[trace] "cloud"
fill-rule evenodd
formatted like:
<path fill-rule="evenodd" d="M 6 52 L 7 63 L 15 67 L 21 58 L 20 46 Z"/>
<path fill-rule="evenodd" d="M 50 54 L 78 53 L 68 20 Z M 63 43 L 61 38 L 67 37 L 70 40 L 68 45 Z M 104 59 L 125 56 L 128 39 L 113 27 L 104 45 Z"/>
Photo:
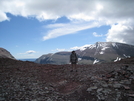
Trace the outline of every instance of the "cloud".
<path fill-rule="evenodd" d="M 60 49 L 58 48 L 55 50 L 60 51 L 65 51 L 65 49 Z"/>
<path fill-rule="evenodd" d="M 9 0 L 1 0 L 0 2 L 1 6 L 0 7 L 1 15 L 2 13 L 6 15 L 6 13 L 10 13 L 14 15 L 20 15 L 26 17 L 32 16 L 37 18 L 38 20 L 42 21 L 48 19 L 56 19 L 62 17 L 60 16 L 65 16 L 71 19 L 80 19 L 88 21 L 91 20 L 106 20 L 112 22 L 111 19 L 118 21 L 120 19 L 129 18 L 133 18 L 134 14 L 133 13 L 134 6 L 134 1 L 132 0 L 110 0 L 102 0 L 104 1 L 96 0 L 85 0 L 87 1 L 81 0 L 38 0 L 34 1 L 30 0 L 10 0 L 10 3 Z M 7 19 L 6 17 L 5 20 Z"/>
<path fill-rule="evenodd" d="M 102 37 L 104 35 L 100 34 L 100 35 L 95 32 L 93 32 L 93 35 L 96 37 Z"/>
<path fill-rule="evenodd" d="M 60 49 L 58 48 L 54 50 L 51 50 L 56 52 L 59 51 L 57 52 L 62 51 L 68 51 L 65 49 Z"/>
<path fill-rule="evenodd" d="M 25 54 L 31 54 L 36 53 L 36 51 L 30 50 L 25 52 L 27 53 Z"/>
<path fill-rule="evenodd" d="M 111 29 L 108 31 L 107 35 L 107 39 L 105 40 L 109 41 L 118 42 L 130 44 L 134 45 L 134 37 L 133 39 L 134 33 L 134 23 L 131 21 L 125 20 L 127 21 L 123 21 L 123 22 L 118 24 L 112 25 Z"/>
<path fill-rule="evenodd" d="M 103 22 L 99 22 L 95 21 L 97 22 L 93 21 L 95 22 L 87 21 L 89 22 L 73 22 L 65 24 L 55 24 L 51 25 L 53 24 L 47 26 L 47 28 L 51 28 L 48 33 L 46 33 L 48 34 L 43 37 L 44 41 L 49 39 L 54 38 L 65 35 L 70 34 L 74 34 L 79 31 L 95 27 L 100 27 L 98 26 L 103 25 Z"/>
<path fill-rule="evenodd" d="M 8 18 L 4 12 L 0 11 L 0 22 L 5 21 L 3 20 L 8 20 L 9 22 L 10 18 Z"/>
<path fill-rule="evenodd" d="M 54 26 L 58 26 L 55 28 L 51 26 L 53 29 L 48 32 L 44 37 L 44 40 L 49 40 L 47 39 L 55 38 L 60 36 L 69 34 L 73 34 L 81 30 L 82 30 L 94 27 L 105 25 L 110 25 L 111 27 L 112 28 L 108 31 L 106 40 L 109 41 L 113 41 L 129 43 L 133 44 L 134 42 L 133 43 L 134 38 L 132 36 L 134 31 L 133 27 L 134 23 L 134 12 L 133 14 L 134 8 L 134 0 L 33 0 L 5 0 L 0 0 L 0 21 L 10 20 L 10 19 L 7 15 L 7 13 L 10 13 L 17 16 L 17 15 L 25 17 L 32 17 L 36 18 L 40 21 L 48 20 L 51 19 L 55 20 L 63 16 L 67 17 L 72 22 L 67 24 L 63 24 L 63 26 L 57 27 L 59 26 L 54 24 Z M 96 22 L 99 24 L 96 26 L 91 24 L 95 24 L 92 22 Z M 80 23 L 75 24 L 74 21 L 78 21 Z M 116 26 L 117 27 L 119 28 L 117 30 Z M 83 23 L 87 22 L 86 23 L 86 24 Z"/>
<path fill-rule="evenodd" d="M 37 52 L 33 50 L 28 50 L 30 51 L 27 51 L 23 53 L 18 53 L 21 54 L 32 54 Z"/>

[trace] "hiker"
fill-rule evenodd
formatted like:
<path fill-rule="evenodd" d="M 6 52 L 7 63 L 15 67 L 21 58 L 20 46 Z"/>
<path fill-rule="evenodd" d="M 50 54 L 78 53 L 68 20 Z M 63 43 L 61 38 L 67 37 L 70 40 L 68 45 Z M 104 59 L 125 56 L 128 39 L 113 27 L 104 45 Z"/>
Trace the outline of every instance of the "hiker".
<path fill-rule="evenodd" d="M 78 58 L 75 52 L 76 51 L 72 51 L 72 52 L 70 56 L 70 61 L 72 65 L 72 68 L 75 69 L 76 69 L 76 65 L 78 61 Z"/>

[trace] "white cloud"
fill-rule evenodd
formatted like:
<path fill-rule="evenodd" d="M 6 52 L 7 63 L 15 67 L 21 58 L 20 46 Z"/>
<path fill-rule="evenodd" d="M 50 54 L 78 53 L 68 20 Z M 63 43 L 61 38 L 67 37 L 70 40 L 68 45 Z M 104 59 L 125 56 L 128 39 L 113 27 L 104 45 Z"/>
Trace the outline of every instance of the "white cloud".
<path fill-rule="evenodd" d="M 94 27 L 105 25 L 109 25 L 112 27 L 111 28 L 107 34 L 107 41 L 113 41 L 129 43 L 133 44 L 134 42 L 133 43 L 134 38 L 132 37 L 134 31 L 133 27 L 134 23 L 134 0 L 33 0 L 5 0 L 0 0 L 0 21 L 10 20 L 10 19 L 6 14 L 6 13 L 10 13 L 14 15 L 19 15 L 25 17 L 34 17 L 36 18 L 40 21 L 42 21 L 50 19 L 57 19 L 63 16 L 65 16 L 66 17 L 72 21 L 79 21 L 79 23 L 75 24 L 76 23 L 72 22 L 68 24 L 63 24 L 63 26 L 58 27 L 51 30 L 44 36 L 44 40 L 50 39 L 51 38 L 55 38 L 64 35 L 76 33 L 78 31 Z M 96 20 L 98 24 L 95 26 L 93 22 L 96 22 Z M 123 23 L 121 22 L 126 22 L 127 23 Z M 117 30 L 116 26 L 117 27 L 119 28 Z M 117 25 L 113 24 L 117 23 Z M 86 24 L 83 23 L 87 22 L 86 23 Z M 90 22 L 93 21 L 92 23 Z M 56 26 L 58 25 L 53 25 Z"/>
<path fill-rule="evenodd" d="M 32 54 L 37 52 L 33 50 L 28 50 L 30 51 L 27 51 L 23 53 L 18 53 L 21 54 Z"/>
<path fill-rule="evenodd" d="M 47 26 L 49 28 L 51 28 L 51 30 L 47 33 L 48 34 L 44 36 L 43 39 L 46 40 L 53 38 L 54 38 L 65 35 L 69 34 L 73 34 L 79 31 L 95 27 L 99 27 L 99 26 L 104 24 L 100 22 L 92 22 L 88 21 L 90 22 L 73 22 L 66 24 L 55 24 Z"/>
<path fill-rule="evenodd" d="M 33 16 L 42 21 L 42 20 L 51 19 L 56 19 L 62 16 L 65 16 L 71 19 L 80 19 L 88 21 L 91 20 L 108 20 L 112 22 L 111 19 L 118 21 L 120 19 L 129 18 L 133 18 L 134 14 L 133 13 L 134 6 L 134 1 L 132 0 L 102 0 L 104 1 L 96 0 L 38 0 L 34 1 L 30 0 L 10 0 L 10 3 L 9 0 L 1 0 L 0 3 L 1 4 L 0 9 L 1 13 L 7 14 L 5 13 L 10 13 L 14 15 L 20 15 L 25 17 L 32 16 Z"/>
<path fill-rule="evenodd" d="M 93 35 L 96 37 L 102 37 L 104 35 L 100 34 L 100 35 L 95 32 L 93 32 Z"/>
<path fill-rule="evenodd" d="M 9 22 L 10 18 L 8 18 L 4 12 L 0 11 L 0 22 L 5 21 L 3 20 L 8 20 Z"/>
<path fill-rule="evenodd" d="M 57 49 L 51 51 L 55 52 L 59 51 L 57 52 L 62 51 L 68 51 L 65 49 L 61 49 L 57 48 Z"/>
<path fill-rule="evenodd" d="M 60 51 L 65 51 L 65 49 L 60 49 L 58 48 L 55 50 Z"/>
<path fill-rule="evenodd" d="M 28 50 L 30 51 L 26 51 L 26 54 L 32 54 L 37 52 L 33 50 Z"/>
<path fill-rule="evenodd" d="M 131 21 L 127 20 L 125 21 L 124 21 L 121 23 L 114 25 L 113 24 L 111 28 L 108 32 L 107 35 L 107 39 L 105 40 L 109 41 L 118 42 L 132 44 L 134 45 L 134 36 L 133 38 L 134 34 L 134 23 Z"/>

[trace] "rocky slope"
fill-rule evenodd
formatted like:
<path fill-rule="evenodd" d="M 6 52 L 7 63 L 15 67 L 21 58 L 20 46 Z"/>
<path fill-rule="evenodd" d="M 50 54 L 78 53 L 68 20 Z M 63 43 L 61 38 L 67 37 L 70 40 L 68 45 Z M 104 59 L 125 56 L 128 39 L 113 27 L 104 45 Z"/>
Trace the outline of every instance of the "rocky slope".
<path fill-rule="evenodd" d="M 0 61 L 0 81 L 1 79 L 0 86 L 0 101 L 134 101 L 134 67 L 133 62 L 134 64 L 134 58 L 122 60 L 122 61 L 116 63 L 89 65 L 77 65 L 77 68 L 71 72 L 72 69 L 70 65 L 40 65 L 35 63 L 29 62 L 24 62 L 11 59 L 1 58 Z"/>
<path fill-rule="evenodd" d="M 10 52 L 3 48 L 0 48 L 0 58 L 8 58 L 15 59 L 10 53 Z"/>
<path fill-rule="evenodd" d="M 80 49 L 76 50 L 76 52 L 79 58 L 79 62 L 77 63 L 82 64 L 91 64 L 102 63 L 118 61 L 125 58 L 134 57 L 134 46 L 132 45 L 125 44 L 121 43 L 111 42 L 97 42 L 96 44 L 88 46 L 89 47 L 82 47 L 82 49 Z M 51 63 L 52 64 L 69 64 L 69 57 L 71 53 L 72 52 L 60 52 L 53 54 L 49 54 L 43 55 L 40 57 L 35 61 L 36 63 L 45 64 Z"/>

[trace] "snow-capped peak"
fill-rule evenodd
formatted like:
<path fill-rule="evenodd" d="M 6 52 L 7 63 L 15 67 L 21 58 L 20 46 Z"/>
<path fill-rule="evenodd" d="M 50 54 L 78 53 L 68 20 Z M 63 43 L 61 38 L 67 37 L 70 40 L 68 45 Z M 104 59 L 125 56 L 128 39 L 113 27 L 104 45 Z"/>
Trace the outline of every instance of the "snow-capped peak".
<path fill-rule="evenodd" d="M 90 45 L 90 44 L 86 44 L 86 45 L 80 47 L 76 46 L 70 49 L 77 50 L 83 51 L 92 45 Z"/>

